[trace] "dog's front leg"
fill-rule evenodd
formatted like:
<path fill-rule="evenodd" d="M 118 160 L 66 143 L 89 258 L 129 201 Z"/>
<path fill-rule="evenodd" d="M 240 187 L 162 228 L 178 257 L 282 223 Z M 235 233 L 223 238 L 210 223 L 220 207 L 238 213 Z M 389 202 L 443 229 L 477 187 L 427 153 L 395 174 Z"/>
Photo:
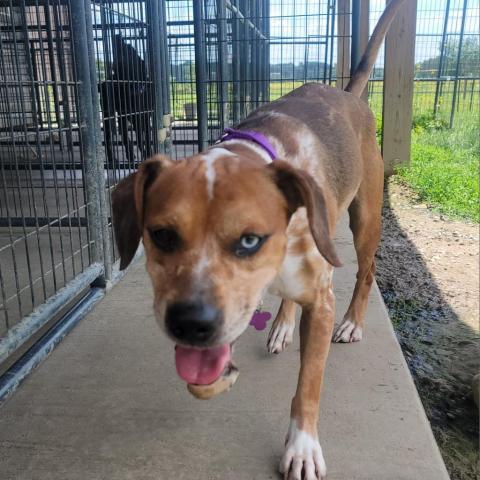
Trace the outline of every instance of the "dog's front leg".
<path fill-rule="evenodd" d="M 326 475 L 326 467 L 320 444 L 318 440 L 317 425 L 320 395 L 325 367 L 334 323 L 334 310 L 335 302 L 331 284 L 319 290 L 315 300 L 312 304 L 304 305 L 300 325 L 301 365 L 296 394 L 292 401 L 290 425 L 286 440 L 285 452 L 281 461 L 280 470 L 288 480 L 319 480 Z"/>

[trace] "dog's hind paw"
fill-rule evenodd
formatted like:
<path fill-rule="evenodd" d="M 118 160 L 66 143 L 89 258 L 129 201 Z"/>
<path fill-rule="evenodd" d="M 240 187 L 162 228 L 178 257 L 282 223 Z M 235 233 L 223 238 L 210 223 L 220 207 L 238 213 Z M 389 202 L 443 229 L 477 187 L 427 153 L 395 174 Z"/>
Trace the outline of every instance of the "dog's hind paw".
<path fill-rule="evenodd" d="M 362 340 L 363 334 L 362 328 L 350 320 L 346 319 L 337 327 L 334 333 L 333 338 L 333 343 L 350 343 L 357 342 Z"/>
<path fill-rule="evenodd" d="M 273 354 L 274 353 L 278 354 L 287 348 L 287 346 L 291 344 L 293 340 L 293 334 L 295 326 L 295 322 L 275 321 L 273 324 L 268 337 L 267 344 L 268 352 Z"/>
<path fill-rule="evenodd" d="M 326 465 L 323 456 L 322 449 L 317 438 L 304 431 L 298 429 L 294 420 L 292 419 L 288 435 L 284 454 L 280 463 L 279 469 L 283 476 L 284 480 L 320 480 L 326 476 Z"/>

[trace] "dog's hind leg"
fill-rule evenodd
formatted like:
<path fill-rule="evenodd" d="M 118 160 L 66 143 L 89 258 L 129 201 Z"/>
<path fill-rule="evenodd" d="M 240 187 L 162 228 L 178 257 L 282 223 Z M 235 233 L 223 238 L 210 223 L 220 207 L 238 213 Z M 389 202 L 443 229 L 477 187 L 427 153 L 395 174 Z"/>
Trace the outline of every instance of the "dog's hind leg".
<path fill-rule="evenodd" d="M 269 353 L 279 353 L 286 349 L 287 346 L 292 343 L 295 324 L 295 317 L 296 305 L 294 301 L 287 299 L 283 299 L 276 317 L 272 325 L 267 342 L 267 346 Z"/>
<path fill-rule="evenodd" d="M 375 254 L 381 235 L 381 210 L 383 194 L 383 170 L 379 179 L 376 172 L 377 181 L 369 177 L 368 185 L 362 185 L 349 208 L 350 225 L 353 235 L 358 264 L 358 271 L 356 277 L 356 282 L 351 302 L 341 324 L 336 330 L 333 336 L 333 342 L 346 343 L 360 341 L 363 335 L 364 318 L 367 307 L 369 294 L 374 279 L 375 269 Z"/>

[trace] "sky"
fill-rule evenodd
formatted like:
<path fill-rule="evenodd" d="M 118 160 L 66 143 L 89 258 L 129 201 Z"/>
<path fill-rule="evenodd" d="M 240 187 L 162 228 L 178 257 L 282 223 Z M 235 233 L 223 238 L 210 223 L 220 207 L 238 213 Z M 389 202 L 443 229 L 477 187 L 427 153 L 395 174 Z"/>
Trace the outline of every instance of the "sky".
<path fill-rule="evenodd" d="M 270 31 L 272 40 L 288 37 L 304 42 L 326 33 L 327 23 L 327 0 L 270 0 Z M 417 31 L 415 61 L 419 62 L 437 55 L 443 30 L 447 0 L 417 0 Z M 272 63 L 297 63 L 305 57 L 305 44 L 294 46 L 283 46 L 281 50 L 277 48 Z M 458 37 L 461 29 L 462 11 L 465 0 L 450 0 L 450 8 L 447 31 L 450 37 Z M 474 35 L 479 36 L 479 6 L 480 0 L 467 0 L 467 12 L 465 26 L 465 35 Z M 372 32 L 385 6 L 385 0 L 370 0 L 370 31 Z M 313 61 L 317 58 L 323 47 L 317 47 L 309 46 L 307 57 Z M 377 64 L 382 64 L 383 52 L 380 52 Z M 332 58 L 336 58 L 336 48 Z"/>
<path fill-rule="evenodd" d="M 333 0 L 270 0 L 270 11 L 271 63 L 284 63 L 318 62 L 331 57 L 336 61 L 336 42 L 334 42 L 333 53 L 329 50 L 332 46 L 319 45 L 331 30 L 331 15 L 327 16 L 328 4 L 334 4 Z M 437 56 L 443 30 L 447 0 L 417 0 L 417 31 L 415 55 L 415 63 Z M 447 29 L 450 38 L 458 38 L 460 32 L 463 6 L 467 1 L 467 12 L 465 26 L 465 35 L 475 35 L 479 37 L 479 19 L 480 0 L 450 0 L 450 10 Z M 192 0 L 167 0 L 167 20 L 192 20 Z M 171 48 L 171 61 L 179 63 L 194 59 L 192 38 L 177 40 L 179 48 Z M 385 6 L 385 0 L 370 0 L 370 30 L 372 31 Z M 131 3 L 112 4 L 112 10 L 124 10 L 127 15 L 145 15 L 138 2 Z M 175 27 L 170 27 L 169 32 L 180 34 L 194 34 L 191 24 Z M 383 52 L 380 52 L 376 66 L 383 66 Z M 94 20 L 101 20 L 97 6 Z M 207 4 L 215 5 L 216 0 L 208 0 Z M 335 21 L 335 35 L 337 26 Z"/>

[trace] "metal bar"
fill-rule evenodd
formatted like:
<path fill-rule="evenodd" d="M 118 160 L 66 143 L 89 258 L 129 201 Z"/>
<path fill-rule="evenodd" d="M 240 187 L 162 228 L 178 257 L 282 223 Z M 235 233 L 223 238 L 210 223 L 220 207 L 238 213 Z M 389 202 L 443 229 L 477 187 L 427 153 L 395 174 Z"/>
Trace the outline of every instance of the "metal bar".
<path fill-rule="evenodd" d="M 170 92 L 170 66 L 168 42 L 167 23 L 167 8 L 165 0 L 159 3 L 160 29 L 160 37 L 161 47 L 160 47 L 162 63 L 161 73 L 162 77 L 163 113 L 163 126 L 166 130 L 165 131 L 166 137 L 163 143 L 163 148 L 165 153 L 170 154 L 171 134 L 171 115 Z"/>
<path fill-rule="evenodd" d="M 326 42 L 324 54 L 323 77 L 323 83 L 327 84 L 327 70 L 328 58 L 329 46 L 328 37 L 330 30 L 330 25 L 331 9 L 330 0 L 328 0 L 327 3 L 326 10 L 327 8 L 327 15 L 326 26 L 325 31 L 327 36 L 326 38 Z M 331 44 L 330 47 L 331 49 Z M 318 74 L 320 73 L 319 71 Z"/>
<path fill-rule="evenodd" d="M 259 56 L 259 38 L 252 38 L 252 99 L 253 105 L 256 109 L 258 106 L 258 98 L 259 94 L 258 89 L 258 69 L 260 61 Z M 258 21 L 258 10 L 259 2 L 255 1 L 252 6 L 254 10 L 251 13 L 253 19 L 253 23 L 256 25 Z"/>
<path fill-rule="evenodd" d="M 87 38 L 87 44 L 90 67 L 90 87 L 92 102 L 92 126 L 95 133 L 95 152 L 94 161 L 92 166 L 95 172 L 96 188 L 96 193 L 98 209 L 95 213 L 101 230 L 100 235 L 102 243 L 101 253 L 103 262 L 105 266 L 104 273 L 105 278 L 110 278 L 112 267 L 111 247 L 110 238 L 108 234 L 108 209 L 106 195 L 106 186 L 104 170 L 105 160 L 105 151 L 102 145 L 102 128 L 100 120 L 100 103 L 98 90 L 97 67 L 95 57 L 95 49 L 93 41 L 92 12 L 92 4 L 90 0 L 84 0 L 85 18 L 85 27 Z M 103 286 L 104 278 L 98 278 L 96 286 Z M 86 182 L 90 181 L 87 177 Z"/>
<path fill-rule="evenodd" d="M 458 90 L 459 72 L 463 42 L 465 27 L 466 15 L 468 0 L 464 0 L 463 6 L 461 27 L 457 55 L 455 73 L 455 78 L 454 87 L 450 117 L 449 125 L 452 129 L 454 121 L 455 109 L 457 98 Z"/>
<path fill-rule="evenodd" d="M 33 312 L 25 317 L 17 324 L 8 331 L 5 337 L 0 338 L 0 364 L 4 361 L 14 352 L 20 347 L 37 331 L 57 314 L 66 305 L 70 302 L 84 289 L 94 282 L 97 278 L 103 274 L 103 264 L 95 263 L 85 269 L 85 270 L 59 290 L 43 304 L 35 309 Z"/>
<path fill-rule="evenodd" d="M 239 89 L 240 93 L 239 114 L 241 120 L 246 116 L 247 88 L 247 65 L 249 61 L 248 56 L 248 43 L 245 34 L 246 31 L 245 24 L 241 25 L 238 23 L 238 36 L 240 60 L 239 75 Z M 240 3 L 242 10 L 245 4 L 245 0 L 236 0 Z"/>
<path fill-rule="evenodd" d="M 208 146 L 208 134 L 207 129 L 208 115 L 207 106 L 206 83 L 206 75 L 205 66 L 206 56 L 204 40 L 203 17 L 204 19 L 203 8 L 203 0 L 193 1 L 194 36 L 195 42 L 195 63 L 196 85 L 196 95 L 198 126 L 198 143 L 199 151 L 205 150 Z"/>
<path fill-rule="evenodd" d="M 54 349 L 75 326 L 82 320 L 105 295 L 104 289 L 94 288 L 89 291 L 89 293 L 69 312 L 39 341 L 22 356 L 0 379 L 0 406 L 11 396 L 32 371 L 42 363 Z"/>
<path fill-rule="evenodd" d="M 0 218 L 0 228 L 6 228 L 10 227 L 14 228 L 25 227 L 29 228 L 49 226 L 58 226 L 59 223 L 61 227 L 87 227 L 88 225 L 87 218 L 83 217 L 67 217 L 67 216 L 60 219 L 53 217 L 18 217 Z"/>
<path fill-rule="evenodd" d="M 217 42 L 218 48 L 218 73 L 219 77 L 217 82 L 219 95 L 220 108 L 219 117 L 221 130 L 223 131 L 228 124 L 228 112 L 227 108 L 228 92 L 228 83 L 227 58 L 228 54 L 227 49 L 227 38 L 226 31 L 227 27 L 226 22 L 226 8 L 224 0 L 217 0 L 217 32 L 218 38 Z"/>
<path fill-rule="evenodd" d="M 331 9 L 331 13 L 332 19 L 331 18 L 330 37 L 330 46 L 329 69 L 329 75 L 328 73 L 329 84 L 332 84 L 333 78 L 333 56 L 334 52 L 335 30 L 336 20 L 335 16 L 336 10 L 336 0 L 329 0 L 329 5 L 327 7 Z"/>
<path fill-rule="evenodd" d="M 50 6 L 47 1 L 43 8 L 47 32 L 48 63 L 49 63 L 50 73 L 53 84 L 52 92 L 53 94 L 56 122 L 59 127 L 61 123 L 61 114 L 59 102 L 59 96 L 57 88 L 58 86 L 57 71 L 56 58 L 53 40 L 53 32 Z M 63 143 L 60 135 L 60 146 L 63 150 Z"/>
<path fill-rule="evenodd" d="M 252 23 L 252 21 L 245 16 L 236 5 L 232 4 L 230 0 L 224 0 L 227 8 L 232 11 L 233 14 L 243 23 L 248 27 L 252 29 L 258 37 L 267 41 L 267 37 Z M 195 1 L 192 3 L 196 3 Z M 248 13 L 247 16 L 248 18 Z"/>
<path fill-rule="evenodd" d="M 101 242 L 101 258 L 104 264 L 104 274 L 96 280 L 95 286 L 103 287 L 106 279 L 110 279 L 112 268 L 111 243 L 108 231 L 108 206 L 106 196 L 106 184 L 104 171 L 105 159 L 105 151 L 102 145 L 100 114 L 100 106 L 96 68 L 95 51 L 93 38 L 94 36 L 92 22 L 92 5 L 91 0 L 84 0 L 85 22 L 85 29 L 87 40 L 87 44 L 90 72 L 90 86 L 92 105 L 91 127 L 94 131 L 95 145 L 95 154 L 93 158 L 92 170 L 95 172 L 95 178 L 90 180 L 96 181 L 97 212 L 91 212 L 96 216 L 96 221 L 100 229 L 98 235 Z M 86 182 L 91 182 L 87 177 Z"/>
<path fill-rule="evenodd" d="M 241 72 L 240 27 L 240 23 L 238 17 L 234 17 L 232 20 L 232 82 L 233 104 L 233 123 L 235 124 L 239 122 L 241 117 L 241 80 L 240 76 Z"/>
<path fill-rule="evenodd" d="M 34 47 L 28 43 L 28 39 L 25 34 L 25 45 L 29 47 L 31 70 L 32 77 L 31 82 L 24 82 L 27 84 L 29 83 L 35 92 L 35 97 L 32 97 L 32 103 L 36 101 L 36 105 L 32 106 L 32 112 L 37 111 L 36 119 L 35 120 L 37 124 L 43 125 L 43 121 L 41 109 L 40 83 L 38 80 L 38 69 L 36 63 L 36 55 Z M 12 82 L 14 86 L 18 85 L 18 82 Z"/>
<path fill-rule="evenodd" d="M 164 87 L 164 76 L 163 72 L 165 59 L 161 57 L 163 51 L 161 26 L 163 27 L 163 22 L 160 17 L 159 4 L 164 2 L 150 1 L 147 4 L 148 17 L 152 19 L 149 30 L 150 38 L 150 42 L 151 74 L 153 78 L 155 120 L 154 118 L 155 131 L 155 135 L 158 142 L 162 144 L 160 146 L 163 152 L 163 140 L 161 140 L 161 135 L 163 127 L 163 117 L 165 110 L 164 102 L 165 98 L 163 93 Z"/>
<path fill-rule="evenodd" d="M 265 46 L 265 72 L 264 76 L 265 82 L 265 92 L 264 97 L 265 101 L 270 101 L 270 0 L 265 0 L 264 19 L 264 29 L 266 37 Z"/>
<path fill-rule="evenodd" d="M 350 75 L 352 76 L 356 69 L 360 61 L 360 36 L 361 22 L 360 8 L 361 2 L 359 1 L 352 1 L 352 14 L 351 41 L 351 54 Z"/>
<path fill-rule="evenodd" d="M 252 98 L 252 78 L 251 76 L 252 72 L 253 50 L 253 38 L 251 29 L 248 22 L 243 22 L 244 40 L 245 53 L 243 65 L 244 65 L 244 72 L 245 100 L 243 115 L 244 116 L 251 112 Z M 245 13 L 246 18 L 250 17 L 250 0 L 241 0 L 242 9 Z"/>
<path fill-rule="evenodd" d="M 62 60 L 58 63 L 61 81 L 60 83 L 62 90 L 62 97 L 65 123 L 67 126 L 66 139 L 67 137 L 67 146 L 70 153 L 73 148 L 72 121 L 70 109 L 70 102 L 68 90 L 68 81 L 66 71 L 66 66 L 63 60 L 66 58 L 64 46 L 66 40 L 63 35 L 66 26 L 62 24 L 59 13 L 60 6 L 58 3 L 53 8 L 57 47 L 58 54 Z"/>
<path fill-rule="evenodd" d="M 95 129 L 99 130 L 98 113 L 98 97 L 93 94 L 92 78 L 89 42 L 87 35 L 87 23 L 89 23 L 89 30 L 91 35 L 91 22 L 87 21 L 91 14 L 91 8 L 87 15 L 84 0 L 71 2 L 70 18 L 72 31 L 73 55 L 73 62 L 75 66 L 75 72 L 78 83 L 77 87 L 78 111 L 78 121 L 82 135 L 81 152 L 87 201 L 87 215 L 89 227 L 89 234 L 92 241 L 90 245 L 91 258 L 97 263 L 104 263 L 103 227 L 99 187 L 100 181 L 104 181 L 103 168 L 101 172 L 101 179 L 99 179 L 97 137 Z M 94 98 L 97 98 L 96 108 L 94 111 Z"/>
<path fill-rule="evenodd" d="M 170 66 L 168 46 L 167 21 L 166 20 L 166 5 L 165 0 L 158 2 L 159 6 L 160 26 L 160 36 L 162 60 L 163 65 L 161 69 L 162 74 L 163 90 L 162 88 L 164 114 L 170 114 Z"/>
<path fill-rule="evenodd" d="M 437 73 L 437 77 L 435 93 L 434 106 L 434 115 L 436 116 L 438 112 L 438 104 L 440 93 L 440 89 L 441 79 L 443 68 L 444 62 L 446 41 L 448 25 L 450 9 L 450 0 L 447 0 L 443 27 L 441 44 L 440 49 L 440 55 L 438 68 Z"/>

